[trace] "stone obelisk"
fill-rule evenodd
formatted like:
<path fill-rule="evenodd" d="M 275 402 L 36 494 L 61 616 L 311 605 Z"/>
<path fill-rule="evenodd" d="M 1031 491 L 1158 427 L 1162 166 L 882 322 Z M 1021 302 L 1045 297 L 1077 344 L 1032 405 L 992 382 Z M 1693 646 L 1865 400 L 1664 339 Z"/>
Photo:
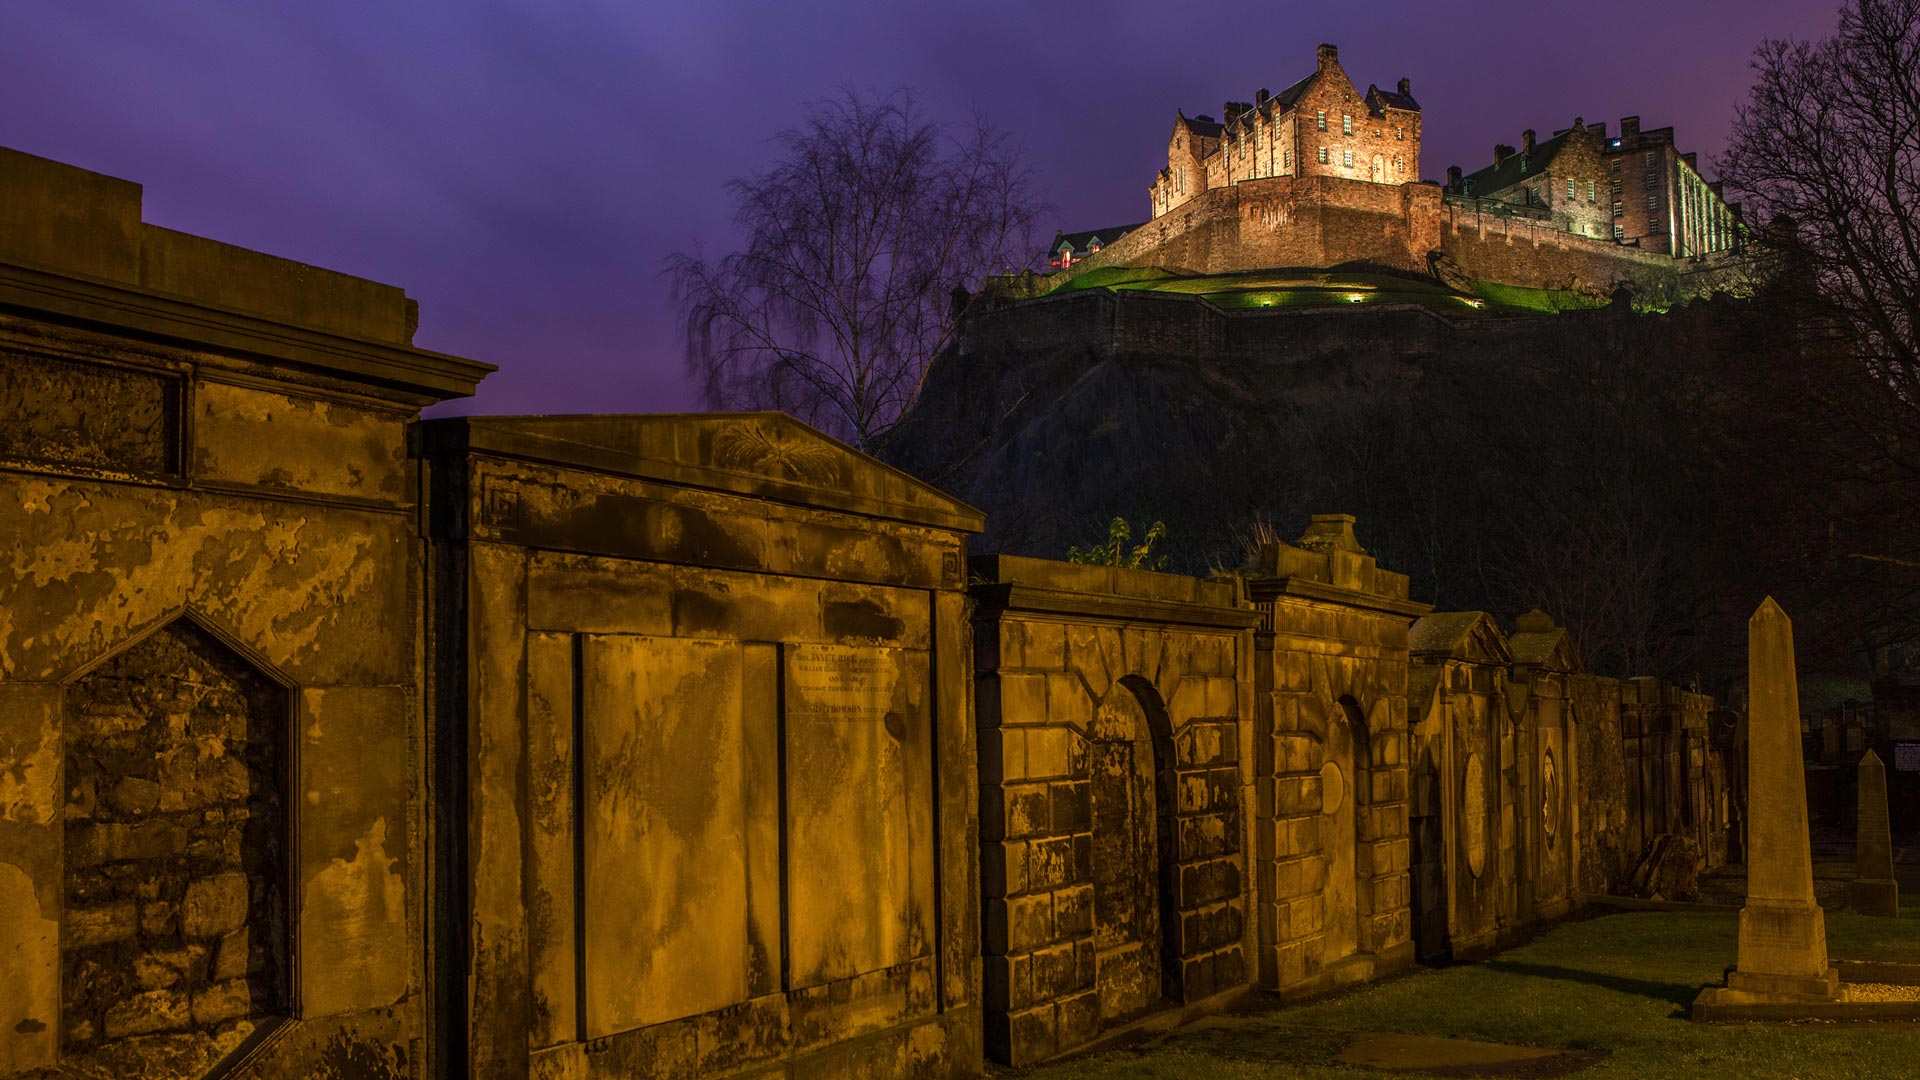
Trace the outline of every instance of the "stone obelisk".
<path fill-rule="evenodd" d="M 1814 898 L 1794 650 L 1790 619 L 1770 596 L 1749 620 L 1749 695 L 1747 900 L 1739 915 L 1737 965 L 1727 978 L 1727 989 L 1774 1001 L 1835 1000 L 1839 994 L 1838 974 L 1827 958 L 1823 913 Z"/>
<path fill-rule="evenodd" d="M 1851 896 L 1853 910 L 1862 914 L 1895 917 L 1899 915 L 1897 883 L 1894 879 L 1885 767 L 1875 751 L 1869 748 L 1858 764 L 1857 869 Z"/>

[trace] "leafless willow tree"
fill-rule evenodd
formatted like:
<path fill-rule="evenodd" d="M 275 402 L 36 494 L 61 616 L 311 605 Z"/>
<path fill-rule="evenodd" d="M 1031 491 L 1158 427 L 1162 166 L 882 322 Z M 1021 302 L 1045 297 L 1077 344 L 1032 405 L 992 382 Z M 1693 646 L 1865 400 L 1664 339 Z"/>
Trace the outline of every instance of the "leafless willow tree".
<path fill-rule="evenodd" d="M 1920 516 L 1920 380 L 1920 268 L 1920 0 L 1852 0 L 1841 8 L 1835 34 L 1815 42 L 1768 39 L 1754 54 L 1755 85 L 1740 112 L 1719 169 L 1758 226 L 1758 247 L 1773 257 L 1783 301 L 1800 306 L 1803 336 L 1812 338 L 1801 370 L 1790 373 L 1786 384 L 1817 413 L 1836 419 L 1847 428 L 1825 441 L 1848 452 L 1828 463 L 1822 477 L 1828 575 L 1884 599 L 1861 617 L 1870 649 L 1917 632 L 1911 601 L 1920 582 L 1920 536 L 1912 526 Z"/>
<path fill-rule="evenodd" d="M 731 182 L 746 246 L 713 262 L 679 252 L 668 259 L 686 342 L 689 371 L 700 380 L 709 408 L 779 408 L 864 448 L 872 447 L 915 398 L 930 361 L 947 345 L 955 325 L 957 289 L 977 290 L 986 275 L 1016 270 L 1032 262 L 1032 226 L 1041 209 L 1018 145 L 980 118 L 957 133 L 923 117 L 909 91 L 876 98 L 851 91 L 809 106 L 804 124 L 776 136 L 783 157 L 770 170 Z"/>
<path fill-rule="evenodd" d="M 1804 280 L 1825 315 L 1851 337 L 1869 382 L 1888 388 L 1890 394 L 1859 397 L 1864 384 L 1849 381 L 1831 404 L 1852 409 L 1897 404 L 1910 413 L 1908 423 L 1920 427 L 1920 229 L 1920 0 L 1853 0 L 1841 9 L 1837 33 L 1820 41 L 1766 40 L 1754 54 L 1755 85 L 1740 111 L 1720 167 L 1725 182 L 1745 200 L 1748 217 L 1761 224 L 1759 243 L 1777 257 L 1780 272 Z M 1920 469 L 1919 446 L 1898 446 L 1894 431 L 1880 430 L 1876 441 L 1883 452 L 1909 470 Z"/>

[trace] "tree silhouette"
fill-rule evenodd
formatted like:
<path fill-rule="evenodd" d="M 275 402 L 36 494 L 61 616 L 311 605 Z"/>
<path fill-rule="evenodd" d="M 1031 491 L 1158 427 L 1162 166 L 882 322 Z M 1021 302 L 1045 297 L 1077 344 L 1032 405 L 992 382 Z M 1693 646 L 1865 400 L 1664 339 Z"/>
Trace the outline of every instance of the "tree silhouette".
<path fill-rule="evenodd" d="M 708 407 L 781 409 L 865 449 L 873 446 L 915 398 L 928 364 L 947 343 L 968 290 L 977 290 L 986 275 L 1018 269 L 1032 261 L 1031 227 L 1040 209 L 1018 146 L 979 117 L 957 137 L 920 115 L 909 91 L 878 98 L 852 92 L 810 105 L 803 125 L 777 135 L 784 157 L 768 171 L 731 182 L 746 246 L 713 262 L 680 252 L 668 258 L 691 373 L 700 380 Z"/>

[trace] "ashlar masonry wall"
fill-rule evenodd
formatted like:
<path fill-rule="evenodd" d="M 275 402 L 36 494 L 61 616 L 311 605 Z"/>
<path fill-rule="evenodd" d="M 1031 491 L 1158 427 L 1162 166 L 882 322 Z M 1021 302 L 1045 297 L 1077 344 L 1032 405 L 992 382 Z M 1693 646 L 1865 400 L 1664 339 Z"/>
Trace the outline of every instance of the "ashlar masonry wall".
<path fill-rule="evenodd" d="M 1294 996 L 1363 980 L 1412 965 L 1407 714 L 1408 626 L 1429 608 L 1407 600 L 1407 578 L 1378 568 L 1358 543 L 1350 515 L 1316 515 L 1297 545 L 1268 544 L 1245 583 L 1262 620 L 1255 636 L 1255 865 L 1257 909 L 1257 984 Z"/>
<path fill-rule="evenodd" d="M 1253 785 L 1250 675 L 1254 613 L 1238 600 L 1235 583 L 998 555 L 973 560 L 976 708 L 979 737 L 986 1050 L 993 1060 L 1024 1065 L 1073 1049 L 1146 1014 L 1245 991 L 1251 982 L 1248 859 Z"/>

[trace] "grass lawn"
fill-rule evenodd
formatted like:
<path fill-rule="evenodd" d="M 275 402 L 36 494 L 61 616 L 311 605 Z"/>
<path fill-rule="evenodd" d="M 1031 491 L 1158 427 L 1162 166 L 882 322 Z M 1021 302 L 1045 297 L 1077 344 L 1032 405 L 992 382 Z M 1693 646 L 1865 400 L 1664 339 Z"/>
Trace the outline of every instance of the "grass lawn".
<path fill-rule="evenodd" d="M 1411 1077 L 1431 1074 L 1381 1072 L 1328 1062 L 1354 1032 L 1388 1032 L 1606 1051 L 1603 1060 L 1569 1075 L 1586 1080 L 1688 1080 L 1711 1077 L 1793 1080 L 1920 1078 L 1920 1024 L 1694 1024 L 1686 1019 L 1686 1006 L 1702 986 L 1717 983 L 1734 958 L 1736 923 L 1733 913 L 1621 913 L 1562 925 L 1487 962 L 1421 972 L 1298 1006 L 1255 1005 L 1238 1014 L 1209 1018 L 1152 1042 L 1031 1071 L 1032 1080 L 1063 1080 L 1098 1077 L 1119 1080 Z M 1920 959 L 1920 905 L 1907 901 L 1900 920 L 1874 919 L 1842 912 L 1827 914 L 1830 953 L 1837 959 Z"/>
<path fill-rule="evenodd" d="M 1421 304 L 1450 316 L 1463 317 L 1500 313 L 1548 313 L 1598 306 L 1606 301 L 1561 291 L 1476 283 L 1477 297 L 1462 296 L 1436 282 L 1404 276 L 1353 271 L 1273 270 L 1204 275 L 1183 275 L 1157 267 L 1101 267 L 1077 275 L 1058 286 L 1055 291 L 1068 292 L 1098 288 L 1200 295 L 1227 309 L 1337 307 L 1358 304 Z"/>

